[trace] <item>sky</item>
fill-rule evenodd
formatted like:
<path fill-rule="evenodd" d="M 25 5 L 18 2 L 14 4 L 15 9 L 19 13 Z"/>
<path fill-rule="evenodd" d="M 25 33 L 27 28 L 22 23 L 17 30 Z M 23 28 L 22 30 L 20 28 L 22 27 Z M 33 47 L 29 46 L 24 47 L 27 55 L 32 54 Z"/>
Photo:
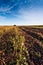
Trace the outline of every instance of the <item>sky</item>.
<path fill-rule="evenodd" d="M 0 25 L 43 25 L 43 0 L 0 0 Z"/>

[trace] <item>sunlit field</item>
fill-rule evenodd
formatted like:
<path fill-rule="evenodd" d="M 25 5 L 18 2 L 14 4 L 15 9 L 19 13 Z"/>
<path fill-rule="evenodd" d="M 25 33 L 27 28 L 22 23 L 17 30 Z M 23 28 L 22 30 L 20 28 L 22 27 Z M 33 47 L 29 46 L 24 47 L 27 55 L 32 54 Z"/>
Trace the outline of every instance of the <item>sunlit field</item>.
<path fill-rule="evenodd" d="M 0 26 L 0 65 L 43 65 L 43 26 Z"/>

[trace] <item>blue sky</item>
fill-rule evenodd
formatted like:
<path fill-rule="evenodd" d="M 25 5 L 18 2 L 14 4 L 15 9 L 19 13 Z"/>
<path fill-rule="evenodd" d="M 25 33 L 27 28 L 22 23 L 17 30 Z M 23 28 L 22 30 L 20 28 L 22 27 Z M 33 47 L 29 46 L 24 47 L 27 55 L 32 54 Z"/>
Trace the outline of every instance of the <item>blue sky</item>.
<path fill-rule="evenodd" d="M 0 3 L 0 25 L 15 25 L 13 24 L 18 25 L 43 25 L 43 0 L 1 0 Z"/>

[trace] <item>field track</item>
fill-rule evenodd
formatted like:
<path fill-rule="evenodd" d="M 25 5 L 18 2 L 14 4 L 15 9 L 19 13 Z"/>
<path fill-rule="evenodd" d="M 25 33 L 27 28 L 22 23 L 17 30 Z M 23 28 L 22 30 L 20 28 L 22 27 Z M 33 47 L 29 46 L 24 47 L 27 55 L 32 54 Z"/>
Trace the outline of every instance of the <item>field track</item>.
<path fill-rule="evenodd" d="M 35 65 L 43 65 L 43 26 L 41 27 L 39 26 L 38 28 L 37 26 L 33 27 L 26 26 L 22 26 L 18 28 L 20 28 L 20 30 L 24 36 L 26 41 L 25 40 L 25 45 L 26 45 L 30 54 L 30 60 L 32 60 Z M 36 53 L 39 52 L 41 55 L 41 57 L 39 57 L 36 55 L 34 54 Z"/>
<path fill-rule="evenodd" d="M 5 32 L 5 33 L 12 29 L 14 30 L 15 27 L 17 27 L 18 30 L 21 35 L 24 36 L 25 40 L 25 43 L 24 41 L 26 48 L 27 46 L 27 48 L 29 55 L 29 59 L 27 60 L 30 65 L 43 65 L 43 26 L 4 26 L 0 26 L 0 39 L 1 41 L 1 36 L 3 36 L 3 32 Z M 12 31 L 11 30 L 11 32 L 12 32 Z M 1 46 L 0 45 L 0 47 L 1 47 Z"/>

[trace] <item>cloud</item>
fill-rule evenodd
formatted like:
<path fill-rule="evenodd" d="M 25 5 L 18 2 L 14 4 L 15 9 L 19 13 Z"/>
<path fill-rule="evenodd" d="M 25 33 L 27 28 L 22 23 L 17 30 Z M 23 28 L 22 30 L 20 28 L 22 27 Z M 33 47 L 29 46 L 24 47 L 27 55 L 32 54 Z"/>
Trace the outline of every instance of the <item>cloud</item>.
<path fill-rule="evenodd" d="M 5 13 L 9 11 L 13 8 L 15 8 L 16 5 L 17 7 L 18 2 L 15 1 L 17 0 L 9 0 L 11 1 L 6 3 L 8 4 L 4 3 L 1 4 L 5 5 L 0 7 L 0 12 L 5 12 Z"/>
<path fill-rule="evenodd" d="M 2 12 L 3 14 L 5 14 L 5 16 L 4 16 L 0 14 L 0 25 L 4 24 L 3 25 L 13 25 L 16 24 L 16 25 L 36 25 L 36 24 L 39 25 L 40 24 L 40 25 L 43 24 L 43 8 L 42 9 L 40 7 L 36 7 L 34 6 L 35 3 L 34 3 L 35 1 L 34 0 L 23 0 L 21 1 L 21 0 L 11 0 L 10 3 L 14 3 L 10 5 L 10 4 L 4 7 L 2 7 L 0 8 L 0 12 Z M 27 7 L 27 4 L 29 5 L 27 2 L 30 1 L 32 3 L 30 4 L 29 8 Z M 25 1 L 25 3 L 27 3 L 27 4 L 25 4 L 26 5 L 26 7 L 24 6 L 24 1 Z M 16 3 L 15 1 L 17 1 Z M 6 15 L 8 16 L 6 17 Z M 15 5 L 14 2 L 15 2 Z M 13 10 L 11 11 L 11 10 Z M 9 13 L 7 14 L 7 13 Z M 19 2 L 20 1 L 20 2 Z M 34 2 L 33 1 L 34 1 Z M 37 3 L 37 2 L 36 2 Z M 38 2 L 39 3 L 39 2 Z M 34 6 L 34 7 L 33 6 Z M 16 8 L 17 7 L 17 8 Z M 20 7 L 20 8 L 19 7 Z M 35 8 L 34 7 L 35 7 Z M 16 8 L 16 9 L 15 8 Z M 18 9 L 17 9 L 18 8 Z M 13 9 L 14 9 L 14 10 Z M 10 15 L 9 15 L 10 14 Z"/>
<path fill-rule="evenodd" d="M 21 26 L 22 24 L 25 25 L 42 25 L 43 23 L 43 11 L 42 10 L 38 11 L 40 10 L 37 11 L 33 10 L 35 11 L 30 11 L 30 12 L 22 10 L 21 14 L 19 15 L 17 15 L 17 21 L 19 20 L 21 22 L 18 22 Z"/>
<path fill-rule="evenodd" d="M 5 21 L 6 17 L 0 16 L 0 25 L 2 25 Z"/>
<path fill-rule="evenodd" d="M 6 12 L 11 10 L 15 5 L 13 5 L 9 7 L 9 4 L 8 6 L 4 8 L 5 7 L 1 7 L 0 10 L 0 12 Z"/>

